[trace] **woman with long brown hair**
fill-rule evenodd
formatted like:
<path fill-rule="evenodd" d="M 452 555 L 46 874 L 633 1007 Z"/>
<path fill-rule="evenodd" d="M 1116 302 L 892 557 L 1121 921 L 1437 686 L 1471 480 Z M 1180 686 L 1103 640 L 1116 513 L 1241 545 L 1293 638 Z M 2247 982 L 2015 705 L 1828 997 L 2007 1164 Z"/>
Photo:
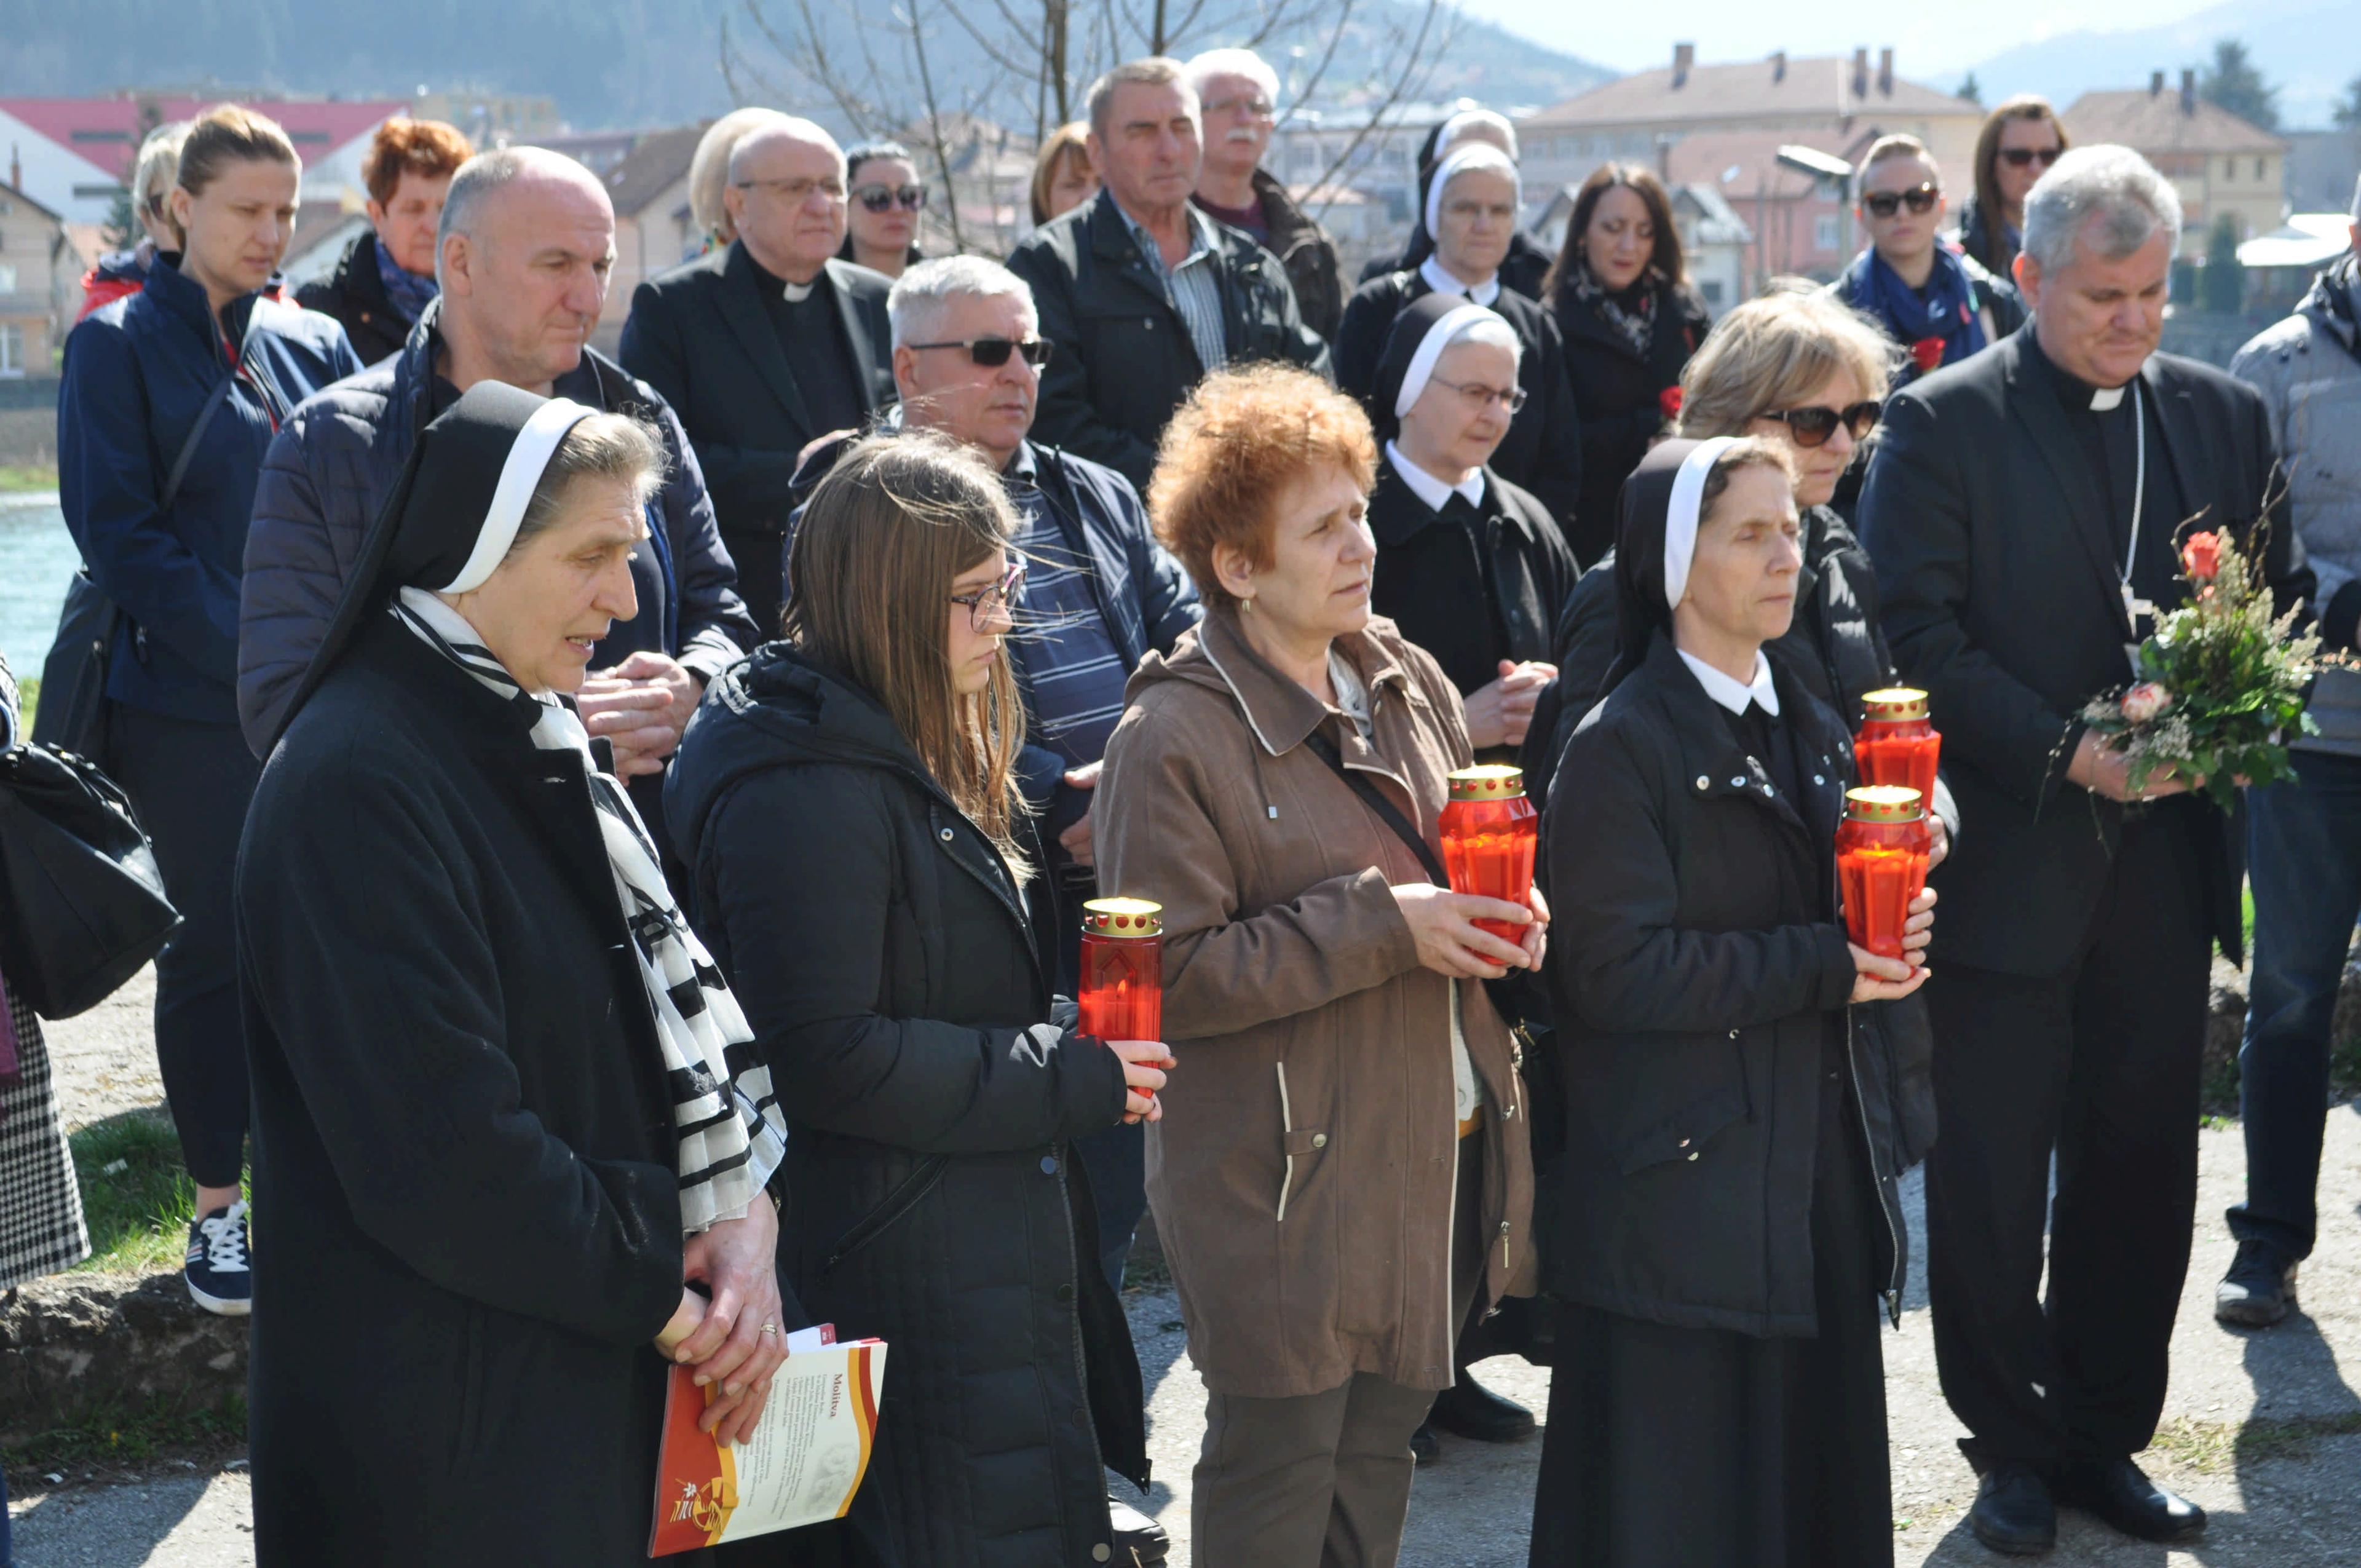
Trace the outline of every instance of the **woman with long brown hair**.
<path fill-rule="evenodd" d="M 1557 321 L 1582 434 L 1582 479 L 1576 512 L 1565 527 L 1568 542 L 1585 565 L 1596 562 L 1612 543 L 1620 487 L 1677 410 L 1681 372 L 1710 327 L 1708 311 L 1686 280 L 1685 252 L 1667 192 L 1656 175 L 1642 167 L 1608 162 L 1594 171 L 1579 188 L 1560 253 L 1544 284 L 1544 302 Z"/>
<path fill-rule="evenodd" d="M 2032 186 L 2070 145 L 2067 132 L 2049 103 L 2038 95 L 2022 94 L 2006 99 L 1991 112 L 1981 129 L 1974 152 L 1974 192 L 1959 213 L 1960 242 L 1965 253 L 1995 275 L 2007 279 L 2020 247 L 2025 200 Z"/>
<path fill-rule="evenodd" d="M 790 1121 L 782 1272 L 816 1318 L 892 1346 L 873 1467 L 844 1530 L 850 1562 L 1005 1568 L 1129 1560 L 1110 1524 L 1102 1465 L 1146 1483 L 1140 1376 L 1120 1306 L 1101 1268 L 1089 1183 L 1070 1140 L 1123 1120 L 1154 1119 L 1168 1055 L 1158 1042 L 1102 1041 L 1075 1033 L 1072 1004 L 1053 996 L 1027 904 L 1033 879 L 1013 767 L 1025 733 L 1022 703 L 1002 646 L 1022 576 L 1013 508 L 984 460 L 945 439 L 917 432 L 855 444 L 812 495 L 793 543 L 785 640 L 764 646 L 715 682 L 672 764 L 666 814 L 695 882 L 696 922 L 739 994 Z"/>

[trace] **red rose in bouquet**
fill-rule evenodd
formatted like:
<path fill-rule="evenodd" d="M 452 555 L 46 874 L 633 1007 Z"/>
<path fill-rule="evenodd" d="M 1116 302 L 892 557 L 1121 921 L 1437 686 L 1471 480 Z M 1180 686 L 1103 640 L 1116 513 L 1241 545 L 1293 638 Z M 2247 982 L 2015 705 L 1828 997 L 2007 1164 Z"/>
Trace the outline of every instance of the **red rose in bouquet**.
<path fill-rule="evenodd" d="M 2259 561 L 2249 559 L 2227 532 L 2192 533 L 2178 554 L 2196 598 L 2159 618 L 2155 633 L 2136 651 L 2136 684 L 2091 700 L 2080 716 L 2087 729 L 2132 759 L 2129 782 L 2136 792 L 2161 774 L 2202 781 L 2204 791 L 2226 810 L 2234 804 L 2239 780 L 2261 785 L 2293 776 L 2284 737 L 2311 732 L 2316 728 L 2305 710 L 2305 694 L 2320 646 L 2317 638 L 2290 636 L 2301 605 L 2276 616 Z"/>

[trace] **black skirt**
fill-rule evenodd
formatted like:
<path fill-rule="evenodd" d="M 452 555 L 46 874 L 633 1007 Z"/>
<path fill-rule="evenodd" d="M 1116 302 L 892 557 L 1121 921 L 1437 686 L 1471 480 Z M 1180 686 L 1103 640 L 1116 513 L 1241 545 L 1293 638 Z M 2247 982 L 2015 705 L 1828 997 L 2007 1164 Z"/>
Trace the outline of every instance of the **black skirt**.
<path fill-rule="evenodd" d="M 1891 1489 L 1878 1301 L 1881 1239 L 1874 1186 L 1839 1043 L 1824 1051 L 1811 1225 L 1818 1332 L 1814 1338 L 1760 1338 L 1729 1331 L 1666 1326 L 1579 1305 L 1563 1305 L 1530 1554 L 1531 1568 L 1657 1568 L 1665 1564 L 1713 1564 L 1717 1568 L 1889 1568 L 1893 1562 Z"/>

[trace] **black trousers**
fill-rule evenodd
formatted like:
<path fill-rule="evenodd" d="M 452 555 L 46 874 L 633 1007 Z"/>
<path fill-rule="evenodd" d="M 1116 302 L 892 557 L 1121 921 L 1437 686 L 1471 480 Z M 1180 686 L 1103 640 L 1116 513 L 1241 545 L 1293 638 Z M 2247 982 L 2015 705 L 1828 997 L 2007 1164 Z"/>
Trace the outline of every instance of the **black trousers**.
<path fill-rule="evenodd" d="M 184 922 L 158 959 L 154 1028 L 159 1065 L 190 1178 L 199 1186 L 229 1187 L 240 1181 L 248 1121 L 247 1062 L 237 984 L 233 923 L 232 882 L 243 824 L 261 769 L 236 725 L 196 722 L 111 704 L 108 737 L 115 773 L 149 837 L 166 891 Z"/>
<path fill-rule="evenodd" d="M 2206 804 L 2179 799 L 2151 807 L 2126 825 L 2109 882 L 2081 948 L 2058 973 L 2031 977 L 1937 964 L 1928 984 L 1940 1134 L 1927 1164 L 1927 1215 L 1933 1326 L 1941 1387 L 1969 1431 L 1971 1457 L 2041 1464 L 2127 1456 L 2151 1442 L 2166 1392 L 2169 1339 L 2189 1260 L 2196 1184 L 2199 1090 L 2212 942 L 2204 910 Z M 2045 1218 L 2049 1226 L 2048 1300 L 2041 1299 Z M 2057 1158 L 2057 1197 L 2048 1198 L 2052 1149 Z"/>

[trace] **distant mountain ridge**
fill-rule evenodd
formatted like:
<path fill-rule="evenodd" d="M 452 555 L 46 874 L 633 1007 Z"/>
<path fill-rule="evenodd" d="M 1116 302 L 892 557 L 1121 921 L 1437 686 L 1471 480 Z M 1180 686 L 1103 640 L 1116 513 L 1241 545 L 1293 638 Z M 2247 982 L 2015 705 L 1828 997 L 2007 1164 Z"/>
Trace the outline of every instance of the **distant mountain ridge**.
<path fill-rule="evenodd" d="M 137 0 L 0 0 L 0 95 L 79 94 L 208 82 L 291 94 L 408 97 L 420 87 L 550 96 L 577 130 L 683 122 L 728 110 L 731 101 L 718 62 L 722 19 L 738 9 L 733 0 L 208 0 L 193 5 Z M 1429 76 L 1422 97 L 1472 96 L 1501 106 L 1550 104 L 1611 77 L 1608 70 L 1466 16 L 1452 48 Z M 1322 100 L 1334 99 L 1378 68 L 1374 28 L 1356 21 L 1323 82 Z M 1309 31 L 1263 45 L 1273 63 L 1321 59 L 1328 36 Z M 994 118 L 1028 128 L 1032 93 L 1021 90 Z M 1405 0 L 1366 0 L 1372 15 L 1416 16 Z M 980 70 L 984 65 L 972 49 L 947 51 Z"/>
<path fill-rule="evenodd" d="M 2361 0 L 2229 0 L 2172 23 L 2121 31 L 2075 31 L 2014 47 L 1977 62 L 1972 69 L 1986 104 L 2015 93 L 2039 93 L 2063 109 L 2085 89 L 2146 87 L 2153 71 L 2166 71 L 2169 89 L 2177 92 L 2181 68 L 2202 68 L 2211 60 L 2215 40 L 2231 37 L 2243 40 L 2266 81 L 2280 89 L 2278 102 L 2282 128 L 2323 128 L 2345 84 L 2361 74 Z"/>

